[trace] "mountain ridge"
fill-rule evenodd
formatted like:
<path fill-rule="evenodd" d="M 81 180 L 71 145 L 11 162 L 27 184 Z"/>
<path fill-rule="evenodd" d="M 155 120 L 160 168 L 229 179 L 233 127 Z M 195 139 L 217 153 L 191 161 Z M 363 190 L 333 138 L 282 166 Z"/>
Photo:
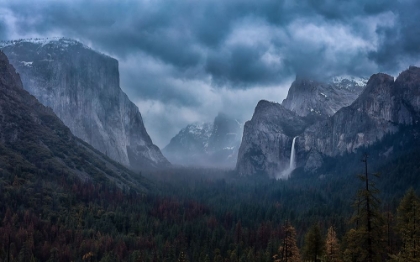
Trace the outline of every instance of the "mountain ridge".
<path fill-rule="evenodd" d="M 324 156 L 332 157 L 353 152 L 357 149 L 371 145 L 389 133 L 394 133 L 398 131 L 398 126 L 405 125 L 411 125 L 417 123 L 420 115 L 420 94 L 418 90 L 420 83 L 420 68 L 412 66 L 410 68 L 402 72 L 396 80 L 391 76 L 380 73 L 371 76 L 364 90 L 350 105 L 342 107 L 330 116 L 312 121 L 303 128 L 302 132 L 288 133 L 275 127 L 275 114 L 262 110 L 258 102 L 252 119 L 245 124 L 244 137 L 240 148 L 251 148 L 247 153 L 239 154 L 237 167 L 237 171 L 243 175 L 247 175 L 259 173 L 265 173 L 272 177 L 277 177 L 278 172 L 287 168 L 290 157 L 291 143 L 293 137 L 297 136 L 295 148 L 298 166 L 305 167 L 305 173 L 314 171 L 322 166 Z M 285 108 L 282 113 L 277 113 L 277 123 L 287 120 L 291 111 Z M 250 138 L 251 129 L 260 134 L 253 139 Z M 293 124 L 297 123 L 297 118 L 289 118 L 289 122 Z M 252 164 L 252 159 L 259 159 L 258 163 Z M 264 149 L 272 147 L 268 152 Z M 255 165 L 261 169 L 254 169 Z M 276 139 L 282 141 L 276 143 Z M 266 125 L 262 129 L 261 125 Z"/>

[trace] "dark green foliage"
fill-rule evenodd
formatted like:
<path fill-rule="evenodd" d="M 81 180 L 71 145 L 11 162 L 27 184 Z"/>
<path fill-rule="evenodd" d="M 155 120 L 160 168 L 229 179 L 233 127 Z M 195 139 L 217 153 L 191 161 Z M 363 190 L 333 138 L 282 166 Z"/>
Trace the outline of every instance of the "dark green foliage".
<path fill-rule="evenodd" d="M 310 228 L 305 236 L 305 242 L 303 250 L 303 256 L 305 261 L 320 261 L 322 257 L 324 252 L 325 246 L 324 240 L 322 236 L 320 227 L 319 227 L 318 223 L 316 223 Z"/>
<path fill-rule="evenodd" d="M 420 259 L 420 201 L 418 197 L 411 187 L 401 201 L 399 206 L 397 210 L 397 230 L 401 239 L 401 243 L 400 252 L 392 258 L 397 261 L 419 261 Z"/>
<path fill-rule="evenodd" d="M 368 174 L 367 163 L 367 154 L 362 158 L 365 168 L 364 174 L 359 176 L 360 180 L 364 183 L 359 191 L 358 191 L 354 205 L 355 211 L 353 217 L 352 216 L 353 228 L 346 234 L 347 246 L 345 253 L 345 258 L 358 261 L 366 261 L 370 262 L 377 261 L 382 261 L 385 254 L 384 231 L 384 220 L 380 208 L 380 201 L 378 198 L 379 191 L 375 188 L 375 185 L 372 181 L 372 177 Z"/>

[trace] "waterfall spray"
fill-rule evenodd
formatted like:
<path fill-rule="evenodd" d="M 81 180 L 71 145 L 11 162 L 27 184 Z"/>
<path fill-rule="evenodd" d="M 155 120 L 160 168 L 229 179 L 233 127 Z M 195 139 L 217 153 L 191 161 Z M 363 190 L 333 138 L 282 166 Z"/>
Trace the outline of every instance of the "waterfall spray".
<path fill-rule="evenodd" d="M 296 168 L 295 151 L 295 141 L 297 137 L 297 136 L 293 138 L 291 150 L 290 163 L 289 169 L 292 170 L 294 170 Z"/>
<path fill-rule="evenodd" d="M 277 179 L 288 179 L 291 173 L 296 167 L 296 160 L 295 145 L 295 141 L 297 137 L 297 136 L 293 138 L 292 142 L 290 158 L 290 162 L 289 167 L 282 171 L 278 177 L 277 175 Z"/>

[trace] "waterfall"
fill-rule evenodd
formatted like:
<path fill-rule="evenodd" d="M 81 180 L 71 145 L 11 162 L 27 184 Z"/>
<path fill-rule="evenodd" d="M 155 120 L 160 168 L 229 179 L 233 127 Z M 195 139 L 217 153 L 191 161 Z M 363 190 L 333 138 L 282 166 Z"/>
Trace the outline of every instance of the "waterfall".
<path fill-rule="evenodd" d="M 290 162 L 289 167 L 282 171 L 277 177 L 277 179 L 288 179 L 293 170 L 296 168 L 296 160 L 295 145 L 295 141 L 297 137 L 297 136 L 293 138 L 292 142 L 290 158 Z"/>
<path fill-rule="evenodd" d="M 291 150 L 290 163 L 289 168 L 290 170 L 294 170 L 296 168 L 295 151 L 295 141 L 297 137 L 297 136 L 293 138 Z"/>

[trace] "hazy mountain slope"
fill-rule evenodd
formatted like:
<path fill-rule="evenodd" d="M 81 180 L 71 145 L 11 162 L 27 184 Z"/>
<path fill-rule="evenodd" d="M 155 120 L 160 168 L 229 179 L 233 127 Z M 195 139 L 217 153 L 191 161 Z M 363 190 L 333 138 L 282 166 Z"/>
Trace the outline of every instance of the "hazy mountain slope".
<path fill-rule="evenodd" d="M 73 136 L 71 132 L 54 113 L 51 109 L 44 106 L 33 96 L 23 89 L 19 76 L 8 60 L 4 53 L 0 52 L 0 147 L 1 155 L 0 160 L 1 172 L 9 173 L 17 175 L 23 173 L 35 175 L 73 175 L 85 180 L 92 180 L 105 182 L 109 180 L 114 181 L 119 185 L 141 188 L 148 185 L 141 176 L 137 175 L 111 160 L 77 138 Z"/>
<path fill-rule="evenodd" d="M 238 120 L 231 117 L 223 113 L 219 113 L 214 120 L 213 125 L 213 129 L 208 141 L 208 151 L 210 154 L 210 161 L 215 166 L 232 168 L 235 167 L 236 162 L 239 148 L 241 141 L 243 129 L 242 124 Z"/>
<path fill-rule="evenodd" d="M 165 155 L 172 163 L 181 165 L 190 166 L 219 167 L 233 168 L 236 163 L 237 154 L 241 139 L 242 133 L 242 126 L 238 121 L 225 114 L 219 113 L 215 118 L 213 123 L 195 124 L 189 125 L 181 130 L 176 136 L 172 138 L 169 144 L 162 150 Z"/>
<path fill-rule="evenodd" d="M 201 165 L 201 161 L 205 162 L 208 145 L 208 140 L 211 135 L 212 129 L 212 124 L 208 123 L 201 124 L 191 124 L 184 128 L 180 130 L 178 134 L 172 138 L 170 142 L 162 151 L 165 156 L 174 164 L 185 165 L 189 166 L 192 165 Z"/>
<path fill-rule="evenodd" d="M 51 107 L 56 114 L 70 129 L 77 136 L 108 156 L 126 166 L 136 170 L 166 166 L 169 164 L 158 148 L 152 142 L 144 126 L 142 118 L 138 109 L 128 98 L 119 86 L 119 80 L 118 61 L 91 49 L 74 40 L 61 38 L 62 39 L 25 40 L 6 42 L 1 43 L 2 49 L 9 57 L 10 61 L 15 67 L 21 76 L 24 88 L 36 97 L 46 106 Z"/>

